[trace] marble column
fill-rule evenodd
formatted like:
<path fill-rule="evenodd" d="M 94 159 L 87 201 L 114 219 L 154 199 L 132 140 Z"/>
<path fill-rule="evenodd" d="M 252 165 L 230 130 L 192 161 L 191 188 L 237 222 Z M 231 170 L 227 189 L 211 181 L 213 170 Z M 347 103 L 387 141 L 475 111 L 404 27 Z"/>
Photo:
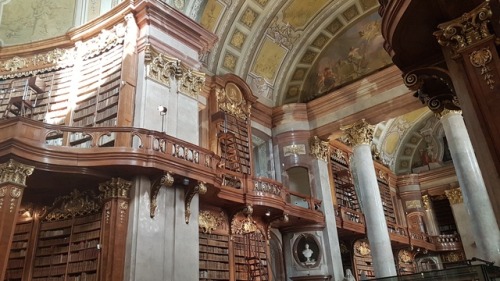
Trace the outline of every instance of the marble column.
<path fill-rule="evenodd" d="M 477 248 L 478 257 L 490 261 L 495 261 L 496 264 L 500 264 L 500 232 L 479 166 L 462 116 L 460 111 L 455 111 L 445 110 L 439 114 L 445 133 L 455 168 L 463 197 L 464 203 L 471 218 L 472 231 L 474 235 Z"/>
<path fill-rule="evenodd" d="M 311 154 L 314 158 L 311 162 L 311 173 L 315 180 L 314 191 L 318 199 L 322 200 L 322 204 L 321 207 L 325 217 L 325 227 L 323 230 L 323 235 L 326 252 L 326 262 L 329 274 L 333 276 L 332 280 L 342 280 L 344 276 L 341 254 L 336 222 L 335 210 L 330 182 L 328 162 L 329 160 L 329 146 L 328 142 L 322 141 L 317 137 L 313 137 L 310 142 L 310 148 Z"/>
<path fill-rule="evenodd" d="M 386 222 L 380 193 L 372 157 L 370 145 L 373 135 L 373 126 L 368 124 L 364 119 L 351 125 L 343 126 L 344 136 L 345 141 L 353 146 L 353 153 L 351 161 L 351 168 L 356 188 L 359 193 L 361 208 L 364 214 L 367 228 L 367 234 L 370 245 L 373 262 L 373 267 L 377 278 L 381 278 L 391 276 L 396 276 L 396 269 L 389 235 Z"/>
<path fill-rule="evenodd" d="M 0 165 L 0 250 L 0 280 L 4 280 L 5 274 L 7 268 L 11 245 L 17 220 L 18 216 L 18 212 L 26 182 L 27 177 L 32 174 L 34 167 L 25 165 L 17 162 L 11 159 L 7 162 Z"/>
<path fill-rule="evenodd" d="M 427 234 L 428 234 L 432 236 L 437 236 L 440 234 L 436 220 L 433 207 L 432 205 L 432 201 L 430 200 L 429 195 L 423 195 L 422 197 L 422 201 L 424 206 L 426 218 Z"/>
<path fill-rule="evenodd" d="M 445 194 L 449 201 L 455 221 L 457 228 L 462 244 L 463 249 L 465 253 L 467 259 L 471 259 L 473 257 L 478 257 L 478 250 L 474 243 L 475 241 L 473 233 L 473 226 L 470 222 L 471 218 L 465 206 L 460 188 L 456 188 L 454 189 L 446 190 Z"/>

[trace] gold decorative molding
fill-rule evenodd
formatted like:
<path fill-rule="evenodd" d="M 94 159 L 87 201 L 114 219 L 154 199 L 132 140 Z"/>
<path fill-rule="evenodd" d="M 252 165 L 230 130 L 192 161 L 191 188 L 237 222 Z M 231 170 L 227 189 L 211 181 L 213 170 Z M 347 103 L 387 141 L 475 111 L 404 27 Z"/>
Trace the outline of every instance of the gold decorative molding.
<path fill-rule="evenodd" d="M 441 119 L 441 118 L 450 114 L 456 114 L 461 115 L 462 113 L 462 111 L 460 110 L 453 110 L 445 109 L 440 112 L 435 112 L 434 114 L 436 118 Z"/>
<path fill-rule="evenodd" d="M 289 222 L 289 218 L 288 214 L 284 213 L 283 215 L 272 220 L 271 220 L 267 226 L 267 232 L 268 244 L 271 239 L 271 231 L 272 225 L 274 222 L 278 222 L 287 223 Z"/>
<path fill-rule="evenodd" d="M 426 210 L 430 210 L 431 208 L 430 203 L 430 199 L 428 195 L 423 195 L 422 198 L 423 205 L 425 209 Z"/>
<path fill-rule="evenodd" d="M 0 61 L 0 79 L 4 79 L 22 77 L 36 75 L 40 73 L 52 71 L 73 66 L 76 60 L 80 58 L 84 60 L 98 55 L 105 51 L 123 43 L 127 30 L 125 23 L 120 23 L 108 30 L 102 30 L 100 34 L 84 42 L 76 42 L 75 47 L 64 49 L 57 48 L 47 52 L 23 57 L 16 56 L 4 61 Z"/>
<path fill-rule="evenodd" d="M 348 163 L 348 153 L 338 148 L 333 148 L 332 155 L 333 158 L 338 161 L 342 163 Z"/>
<path fill-rule="evenodd" d="M 68 195 L 61 196 L 56 198 L 50 210 L 45 217 L 45 220 L 50 221 L 57 220 L 66 219 L 79 216 L 82 216 L 99 212 L 101 207 L 101 201 L 99 197 L 95 195 L 92 191 L 86 191 L 82 192 L 76 189 L 75 189 Z"/>
<path fill-rule="evenodd" d="M 64 49 L 57 48 L 45 53 L 36 54 L 31 56 L 21 57 L 16 56 L 8 60 L 0 62 L 0 79 L 5 79 L 14 78 L 33 75 L 37 75 L 38 73 L 51 71 L 68 67 L 73 66 L 76 58 L 76 49 L 74 48 Z"/>
<path fill-rule="evenodd" d="M 123 22 L 116 25 L 112 28 L 108 30 L 102 30 L 99 35 L 79 44 L 76 44 L 77 52 L 81 55 L 84 60 L 98 55 L 118 45 L 123 44 L 125 36 L 127 33 L 127 26 Z"/>
<path fill-rule="evenodd" d="M 202 182 L 199 182 L 198 185 L 197 185 L 187 191 L 185 199 L 185 220 L 186 224 L 189 224 L 190 216 L 191 212 L 190 205 L 193 198 L 195 194 L 199 194 L 201 195 L 206 193 L 207 192 L 207 188 L 206 183 Z"/>
<path fill-rule="evenodd" d="M 147 77 L 152 79 L 170 88 L 170 81 L 171 77 L 181 78 L 182 74 L 181 60 L 171 57 L 159 52 L 150 45 L 147 45 L 145 51 L 145 61 L 147 68 Z"/>
<path fill-rule="evenodd" d="M 477 68 L 480 68 L 480 72 L 484 80 L 491 90 L 493 90 L 495 82 L 492 78 L 493 78 L 493 74 L 491 72 L 491 68 L 487 66 L 492 60 L 493 56 L 488 46 L 487 47 L 472 52 L 469 56 L 469 59 L 472 65 Z"/>
<path fill-rule="evenodd" d="M 174 178 L 170 172 L 167 172 L 162 175 L 156 178 L 151 181 L 150 196 L 150 217 L 154 219 L 156 209 L 157 207 L 157 198 L 159 191 L 162 186 L 168 187 L 172 186 L 174 182 Z"/>
<path fill-rule="evenodd" d="M 241 235 L 250 233 L 255 232 L 258 230 L 257 224 L 255 222 L 252 217 L 253 209 L 252 205 L 247 205 L 247 206 L 244 210 L 237 213 L 233 218 L 231 222 L 231 234 L 236 235 Z M 241 219 L 242 215 L 244 215 L 244 219 Z"/>
<path fill-rule="evenodd" d="M 182 63 L 182 61 L 177 58 L 172 57 L 160 52 L 150 45 L 147 45 L 145 51 L 145 61 L 147 68 L 147 77 L 169 87 L 171 86 L 171 79 L 175 79 L 178 81 L 177 86 L 177 90 L 181 93 L 190 97 L 197 98 L 205 82 L 205 73 L 197 71 L 188 67 Z"/>
<path fill-rule="evenodd" d="M 219 109 L 241 119 L 246 120 L 250 116 L 250 112 L 251 106 L 244 98 L 242 93 L 240 89 L 236 84 L 230 82 L 226 84 L 225 88 L 216 87 L 215 89 L 217 98 L 217 102 Z"/>
<path fill-rule="evenodd" d="M 26 186 L 26 178 L 33 173 L 34 167 L 20 163 L 12 159 L 8 160 L 10 161 L 0 164 L 0 184 L 7 183 L 15 184 L 24 187 Z"/>
<path fill-rule="evenodd" d="M 449 47 L 455 55 L 472 45 L 484 39 L 492 37 L 492 35 L 488 29 L 488 24 L 492 16 L 492 12 L 488 1 L 484 1 L 483 3 L 471 11 L 462 15 L 462 16 L 451 21 L 438 25 L 439 30 L 433 33 L 439 44 L 445 47 Z"/>
<path fill-rule="evenodd" d="M 132 185 L 132 182 L 119 178 L 112 178 L 112 179 L 104 183 L 99 184 L 99 189 L 103 194 L 103 198 L 104 200 L 114 198 L 127 199 L 131 198 L 129 196 L 130 189 Z"/>
<path fill-rule="evenodd" d="M 342 136 L 342 140 L 349 145 L 354 146 L 365 144 L 370 144 L 372 140 L 373 136 L 374 126 L 366 122 L 364 118 L 361 120 L 356 122 L 350 125 L 341 126 L 340 130 L 344 131 L 344 135 Z"/>
<path fill-rule="evenodd" d="M 306 148 L 304 144 L 290 144 L 292 145 L 284 146 L 283 149 L 284 157 L 290 156 L 293 155 L 302 155 L 306 154 Z"/>
<path fill-rule="evenodd" d="M 409 200 L 405 202 L 406 208 L 409 209 L 420 209 L 422 206 L 422 204 L 420 200 Z"/>
<path fill-rule="evenodd" d="M 445 194 L 449 201 L 452 205 L 456 204 L 463 203 L 463 199 L 461 189 L 459 188 L 454 188 L 456 189 L 445 190 Z"/>
<path fill-rule="evenodd" d="M 321 140 L 318 136 L 314 136 L 310 139 L 309 143 L 310 147 L 310 154 L 320 160 L 327 161 L 328 161 L 329 156 L 330 148 L 329 142 Z"/>
<path fill-rule="evenodd" d="M 207 233 L 209 234 L 223 224 L 226 218 L 224 213 L 222 210 L 218 215 L 214 215 L 212 212 L 208 211 L 201 211 L 198 218 L 199 226 L 203 233 Z"/>
<path fill-rule="evenodd" d="M 398 252 L 398 260 L 400 264 L 410 264 L 413 262 L 414 256 L 411 252 L 405 249 L 403 249 Z"/>
<path fill-rule="evenodd" d="M 367 241 L 359 241 L 359 240 L 355 242 L 354 247 L 356 253 L 361 256 L 366 256 L 371 254 L 370 246 Z"/>
<path fill-rule="evenodd" d="M 183 72 L 183 73 L 179 80 L 178 88 L 180 92 L 190 97 L 197 98 L 205 82 L 205 73 L 188 69 Z"/>

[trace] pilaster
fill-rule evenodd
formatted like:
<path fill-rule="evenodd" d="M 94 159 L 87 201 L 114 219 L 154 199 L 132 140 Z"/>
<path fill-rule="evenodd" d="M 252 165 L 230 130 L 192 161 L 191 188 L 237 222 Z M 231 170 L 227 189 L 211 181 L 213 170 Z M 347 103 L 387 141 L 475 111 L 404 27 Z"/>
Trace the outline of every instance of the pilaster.
<path fill-rule="evenodd" d="M 9 161 L 2 164 L 0 164 L 0 250 L 0 276 L 0 280 L 4 280 L 6 270 L 12 242 L 15 227 L 18 215 L 19 207 L 22 199 L 27 177 L 33 173 L 34 167 L 23 164 L 11 159 Z"/>
<path fill-rule="evenodd" d="M 100 268 L 99 272 L 101 280 L 107 280 L 120 281 L 124 279 L 125 251 L 129 213 L 129 194 L 132 183 L 120 178 L 114 178 L 99 185 L 99 189 L 102 193 L 103 198 L 102 231 L 101 240 L 102 250 Z"/>

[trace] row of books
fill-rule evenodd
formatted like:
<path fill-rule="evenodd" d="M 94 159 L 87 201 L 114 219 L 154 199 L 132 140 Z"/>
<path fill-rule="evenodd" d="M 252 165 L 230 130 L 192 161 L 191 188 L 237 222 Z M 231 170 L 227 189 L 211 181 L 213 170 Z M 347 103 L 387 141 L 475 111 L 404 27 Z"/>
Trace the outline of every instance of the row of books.
<path fill-rule="evenodd" d="M 229 260 L 229 259 L 228 255 L 224 255 L 212 254 L 208 253 L 200 252 L 200 259 L 208 260 L 223 261 L 228 262 Z"/>
<path fill-rule="evenodd" d="M 219 254 L 223 254 L 227 255 L 229 252 L 227 247 L 225 248 L 217 248 L 209 246 L 200 245 L 199 248 L 200 254 L 201 252 L 212 253 Z"/>
<path fill-rule="evenodd" d="M 229 264 L 227 263 L 211 261 L 206 261 L 200 260 L 199 264 L 199 268 L 202 269 L 224 270 L 229 270 Z"/>

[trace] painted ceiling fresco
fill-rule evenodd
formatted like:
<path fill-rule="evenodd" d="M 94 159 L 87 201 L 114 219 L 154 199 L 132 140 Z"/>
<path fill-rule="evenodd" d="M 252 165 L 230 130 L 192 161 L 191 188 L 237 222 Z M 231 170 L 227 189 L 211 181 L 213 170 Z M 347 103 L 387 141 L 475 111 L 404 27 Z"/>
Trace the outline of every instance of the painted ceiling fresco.
<path fill-rule="evenodd" d="M 380 32 L 380 28 L 381 20 L 377 13 L 373 13 L 360 21 L 347 30 L 330 45 L 323 49 L 321 54 L 313 66 L 303 89 L 304 93 L 304 101 L 320 96 L 329 92 L 336 88 L 384 67 L 391 64 L 392 62 L 389 56 L 382 47 L 383 42 L 383 38 Z"/>
<path fill-rule="evenodd" d="M 55 0 L 14 0 L 10 1 L 0 1 L 0 13 L 1 18 L 0 25 L 0 46 L 22 44 L 50 38 L 65 34 L 73 25 L 73 21 L 75 8 L 75 0 L 67 0 L 63 1 Z"/>

